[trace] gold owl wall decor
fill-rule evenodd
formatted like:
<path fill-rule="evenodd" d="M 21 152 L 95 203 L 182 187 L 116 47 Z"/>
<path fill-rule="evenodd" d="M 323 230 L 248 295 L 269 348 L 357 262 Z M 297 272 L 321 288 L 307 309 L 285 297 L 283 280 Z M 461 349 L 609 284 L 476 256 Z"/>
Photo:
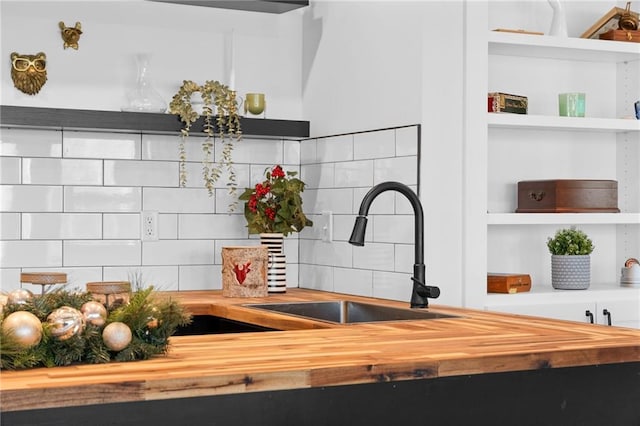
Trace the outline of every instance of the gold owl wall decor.
<path fill-rule="evenodd" d="M 40 52 L 34 55 L 23 55 L 16 52 L 11 52 L 11 59 L 12 64 L 11 75 L 15 87 L 22 92 L 31 95 L 36 95 L 47 81 L 46 56 L 44 52 Z"/>
<path fill-rule="evenodd" d="M 81 34 L 82 34 L 80 22 L 76 22 L 74 27 L 66 27 L 63 21 L 59 21 L 59 27 L 61 30 L 61 35 L 64 42 L 64 49 L 71 47 L 76 50 L 78 49 L 78 42 Z"/>

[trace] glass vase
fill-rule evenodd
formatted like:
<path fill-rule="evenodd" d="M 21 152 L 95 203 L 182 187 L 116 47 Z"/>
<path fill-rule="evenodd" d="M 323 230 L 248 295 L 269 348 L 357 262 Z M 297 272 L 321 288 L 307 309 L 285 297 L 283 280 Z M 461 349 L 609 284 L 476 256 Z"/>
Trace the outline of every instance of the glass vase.
<path fill-rule="evenodd" d="M 161 95 L 156 91 L 151 82 L 149 68 L 149 56 L 146 54 L 136 54 L 137 74 L 135 87 L 127 93 L 127 98 L 128 104 L 121 110 L 132 112 L 143 112 L 162 113 L 166 112 L 167 104 Z"/>

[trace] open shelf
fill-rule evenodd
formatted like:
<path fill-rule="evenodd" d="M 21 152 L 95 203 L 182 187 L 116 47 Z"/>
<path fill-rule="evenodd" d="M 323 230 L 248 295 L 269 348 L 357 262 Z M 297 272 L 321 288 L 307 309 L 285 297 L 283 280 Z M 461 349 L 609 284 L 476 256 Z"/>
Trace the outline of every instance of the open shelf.
<path fill-rule="evenodd" d="M 176 115 L 165 113 L 154 113 L 84 110 L 11 106 L 1 105 L 0 110 L 0 124 L 5 127 L 46 128 L 76 130 L 158 133 L 179 134 L 182 124 Z M 308 121 L 302 121 L 241 117 L 241 126 L 243 135 L 250 136 L 270 137 L 299 139 L 309 137 L 310 125 Z M 203 119 L 199 118 L 192 126 L 192 134 L 203 132 Z"/>
<path fill-rule="evenodd" d="M 602 62 L 623 62 L 640 60 L 640 43 L 621 42 L 617 41 L 559 37 L 490 31 L 488 38 L 488 54 L 493 55 L 502 55 L 579 61 Z"/>
<path fill-rule="evenodd" d="M 640 213 L 491 213 L 487 215 L 487 225 L 543 225 L 552 224 L 554 225 L 569 224 L 640 224 Z"/>
<path fill-rule="evenodd" d="M 585 117 L 568 117 L 552 116 L 498 113 L 488 113 L 487 120 L 489 128 L 502 128 L 548 130 L 559 130 L 576 131 L 620 133 L 627 132 L 640 132 L 640 120 L 634 119 L 599 118 Z"/>

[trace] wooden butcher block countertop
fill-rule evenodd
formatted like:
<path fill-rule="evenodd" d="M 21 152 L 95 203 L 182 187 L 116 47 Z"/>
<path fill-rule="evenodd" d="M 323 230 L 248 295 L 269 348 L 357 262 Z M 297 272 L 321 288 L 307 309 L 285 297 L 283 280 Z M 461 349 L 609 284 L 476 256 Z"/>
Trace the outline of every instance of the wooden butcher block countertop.
<path fill-rule="evenodd" d="M 428 310 L 461 316 L 456 318 L 342 325 L 294 318 L 280 314 L 257 311 L 243 306 L 248 303 L 345 299 L 408 307 L 406 303 L 301 289 L 288 289 L 287 293 L 262 299 L 225 298 L 217 291 L 201 291 L 169 293 L 181 300 L 195 315 L 208 314 L 285 330 L 281 331 L 172 337 L 169 354 L 146 361 L 33 369 L 17 371 L 2 371 L 0 375 L 0 403 L 3 411 L 160 399 L 404 380 L 426 379 L 450 376 L 640 361 L 640 330 L 627 329 L 479 311 L 432 305 Z"/>

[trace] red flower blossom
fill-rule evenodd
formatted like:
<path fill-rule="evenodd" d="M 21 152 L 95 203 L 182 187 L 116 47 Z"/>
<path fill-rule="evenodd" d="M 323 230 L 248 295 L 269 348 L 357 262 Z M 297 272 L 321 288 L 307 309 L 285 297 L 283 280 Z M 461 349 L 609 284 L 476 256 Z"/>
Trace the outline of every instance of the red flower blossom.
<path fill-rule="evenodd" d="M 276 165 L 273 169 L 271 175 L 274 178 L 284 178 L 285 176 L 285 174 L 283 170 L 280 165 Z"/>
<path fill-rule="evenodd" d="M 248 202 L 248 207 L 253 213 L 257 212 L 257 199 L 255 195 L 252 195 L 249 201 Z"/>
<path fill-rule="evenodd" d="M 274 220 L 275 219 L 276 211 L 273 209 L 269 207 L 268 206 L 265 210 L 265 214 L 270 220 Z"/>
<path fill-rule="evenodd" d="M 239 198 L 246 202 L 244 212 L 250 234 L 269 232 L 282 232 L 285 236 L 293 232 L 299 232 L 306 226 L 312 226 L 312 222 L 305 216 L 302 207 L 301 193 L 306 185 L 301 180 L 295 177 L 298 173 L 291 171 L 286 173 L 281 166 L 277 165 L 264 170 L 266 179 L 250 188 L 246 188 Z"/>

